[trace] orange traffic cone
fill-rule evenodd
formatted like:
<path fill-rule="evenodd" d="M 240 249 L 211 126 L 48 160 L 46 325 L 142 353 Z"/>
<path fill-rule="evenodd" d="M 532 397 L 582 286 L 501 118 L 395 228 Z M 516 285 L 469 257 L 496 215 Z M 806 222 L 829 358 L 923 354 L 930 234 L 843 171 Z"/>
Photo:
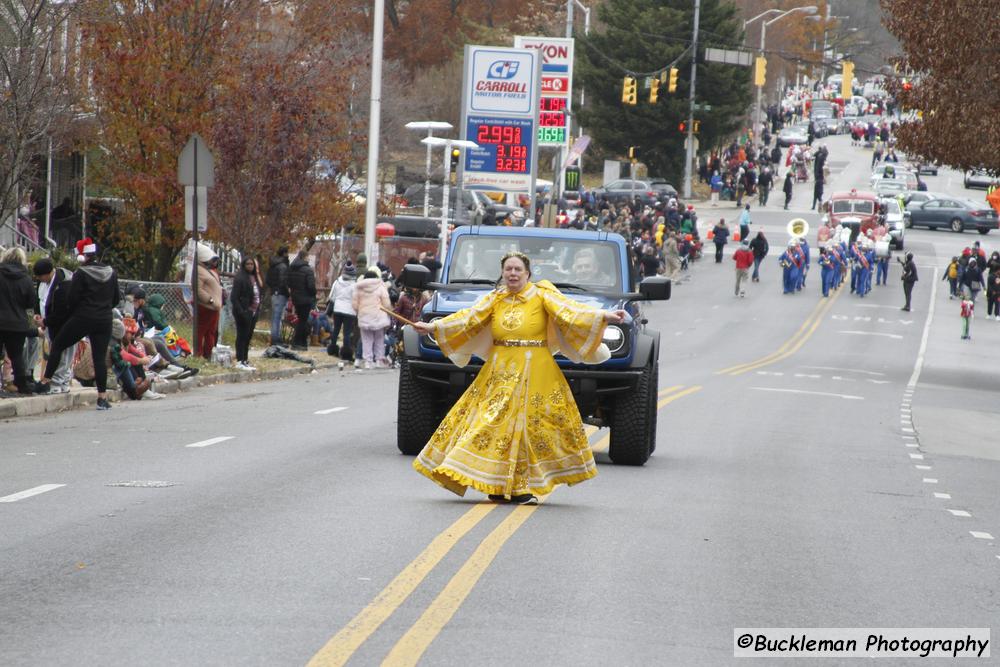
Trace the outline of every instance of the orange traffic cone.
<path fill-rule="evenodd" d="M 740 234 L 739 232 L 735 232 L 733 236 L 735 242 L 738 242 L 742 239 L 740 239 Z"/>
<path fill-rule="evenodd" d="M 712 239 L 714 238 L 714 230 L 710 229 L 707 233 L 707 239 L 711 240 Z"/>

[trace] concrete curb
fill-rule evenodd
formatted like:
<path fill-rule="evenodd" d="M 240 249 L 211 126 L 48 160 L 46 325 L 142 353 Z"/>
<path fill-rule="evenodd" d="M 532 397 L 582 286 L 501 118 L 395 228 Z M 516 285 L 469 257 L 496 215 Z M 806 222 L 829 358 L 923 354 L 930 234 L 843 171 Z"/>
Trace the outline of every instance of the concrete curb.
<path fill-rule="evenodd" d="M 0 400 L 0 419 L 34 416 L 49 413 L 55 413 L 96 404 L 97 392 L 95 388 L 84 387 L 67 393 L 31 396 Z M 156 383 L 156 389 L 167 395 L 190 390 L 203 386 L 289 378 L 316 370 L 337 369 L 337 363 L 318 363 L 314 366 L 304 365 L 300 367 L 262 371 L 247 372 L 233 371 L 203 377 L 199 375 L 181 380 L 161 380 Z M 108 394 L 110 402 L 120 402 L 123 398 L 122 392 L 109 389 Z"/>

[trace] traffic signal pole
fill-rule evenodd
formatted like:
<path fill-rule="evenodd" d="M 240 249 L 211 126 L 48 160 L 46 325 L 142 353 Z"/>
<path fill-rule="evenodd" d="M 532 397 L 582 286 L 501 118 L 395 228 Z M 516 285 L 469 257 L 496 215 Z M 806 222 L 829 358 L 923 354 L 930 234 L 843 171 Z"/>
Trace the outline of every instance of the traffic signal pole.
<path fill-rule="evenodd" d="M 687 130 L 686 159 L 685 163 L 684 176 L 683 194 L 686 199 L 690 199 L 692 195 L 692 167 L 694 159 L 694 119 L 696 87 L 696 77 L 698 50 L 698 40 L 700 9 L 700 0 L 695 0 L 693 23 L 693 32 L 691 56 L 691 69 L 689 99 L 689 112 Z"/>

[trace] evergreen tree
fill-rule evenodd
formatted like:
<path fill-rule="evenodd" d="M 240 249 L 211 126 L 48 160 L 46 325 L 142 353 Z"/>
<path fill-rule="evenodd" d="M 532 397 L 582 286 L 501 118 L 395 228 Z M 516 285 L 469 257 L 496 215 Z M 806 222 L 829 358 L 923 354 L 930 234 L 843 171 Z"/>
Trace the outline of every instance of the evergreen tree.
<path fill-rule="evenodd" d="M 629 146 L 638 146 L 637 158 L 650 168 L 650 173 L 672 180 L 678 187 L 684 170 L 686 132 L 679 131 L 679 124 L 688 118 L 691 54 L 682 55 L 690 45 L 693 27 L 693 4 L 688 0 L 607 0 L 599 9 L 599 17 L 606 30 L 579 40 L 578 74 L 587 94 L 586 104 L 579 112 L 581 122 L 602 150 L 627 156 Z M 724 141 L 741 126 L 741 119 L 751 101 L 750 72 L 744 67 L 704 62 L 702 57 L 697 68 L 696 102 L 712 106 L 711 111 L 694 113 L 700 124 L 698 139 L 702 150 Z M 741 41 L 741 28 L 734 5 L 716 0 L 701 0 L 698 51 L 703 54 L 705 45 L 734 49 Z M 660 85 L 658 102 L 650 105 L 644 78 L 656 75 L 676 60 L 679 71 L 676 93 L 668 93 L 666 83 Z M 622 103 L 622 84 L 627 75 L 638 79 L 638 103 L 633 106 Z"/>

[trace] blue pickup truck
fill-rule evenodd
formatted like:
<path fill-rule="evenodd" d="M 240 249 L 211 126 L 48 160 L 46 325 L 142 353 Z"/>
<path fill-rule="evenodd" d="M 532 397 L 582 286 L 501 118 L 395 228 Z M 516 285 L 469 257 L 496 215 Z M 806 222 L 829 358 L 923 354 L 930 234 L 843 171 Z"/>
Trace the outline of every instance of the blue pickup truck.
<path fill-rule="evenodd" d="M 560 355 L 555 358 L 572 389 L 584 423 L 610 428 L 609 456 L 616 464 L 643 465 L 655 448 L 660 333 L 647 329 L 638 301 L 669 300 L 671 284 L 665 277 L 648 277 L 637 284 L 637 273 L 627 241 L 619 234 L 558 229 L 467 226 L 455 228 L 439 282 L 430 282 L 429 272 L 422 266 L 404 266 L 402 282 L 409 287 L 436 290 L 423 310 L 422 318 L 429 322 L 472 305 L 480 296 L 493 289 L 500 272 L 500 258 L 511 249 L 525 253 L 532 261 L 532 280 L 549 280 L 567 295 L 583 303 L 606 309 L 624 308 L 630 316 L 622 324 L 608 326 L 603 339 L 612 357 L 600 365 L 578 365 Z M 452 405 L 470 385 L 482 364 L 476 357 L 462 369 L 448 361 L 430 336 L 421 336 L 411 327 L 405 327 L 399 386 L 397 444 L 402 453 L 415 456 L 422 449 Z M 582 272 L 578 257 L 596 260 L 587 272 Z"/>

